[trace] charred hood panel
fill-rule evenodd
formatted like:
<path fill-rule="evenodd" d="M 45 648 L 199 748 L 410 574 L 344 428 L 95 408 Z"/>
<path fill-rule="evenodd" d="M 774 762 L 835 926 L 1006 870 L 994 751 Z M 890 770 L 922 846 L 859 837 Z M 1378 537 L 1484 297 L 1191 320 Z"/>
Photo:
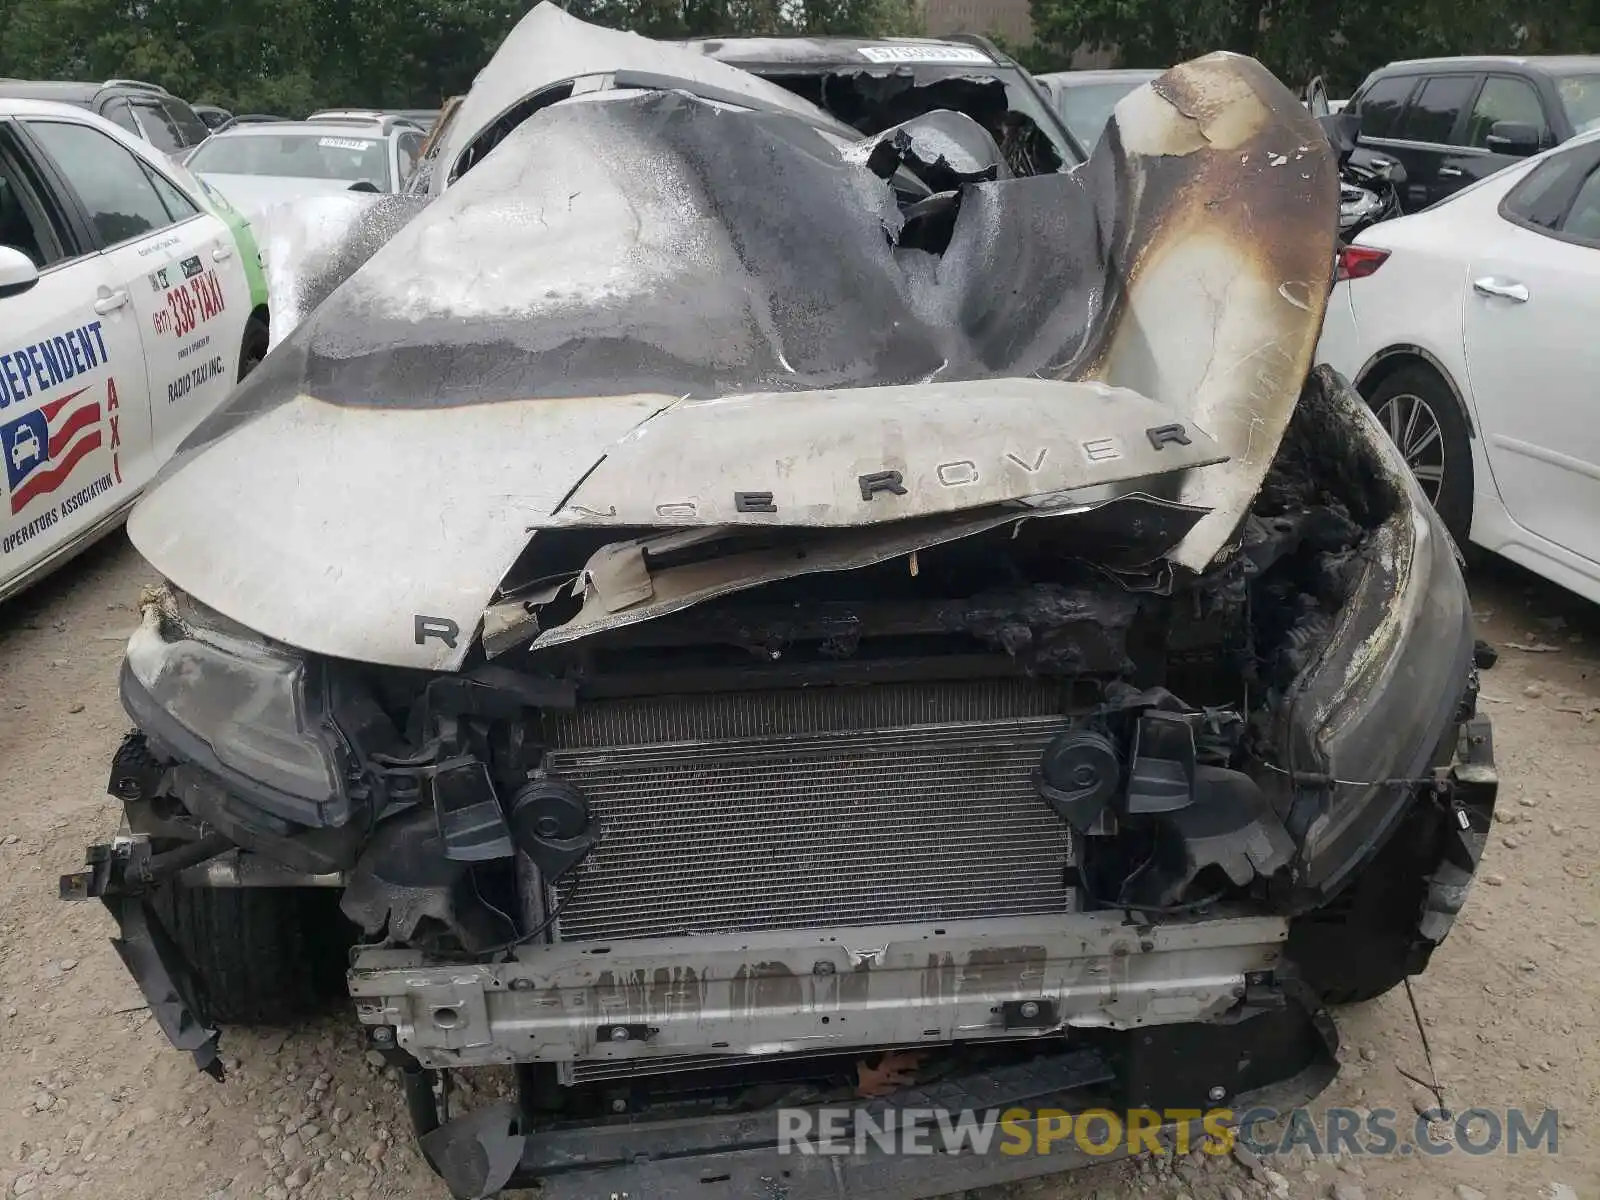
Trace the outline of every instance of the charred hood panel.
<path fill-rule="evenodd" d="M 143 554 L 176 585 L 262 633 L 313 651 L 389 664 L 452 669 L 529 534 L 542 526 L 620 520 L 624 511 L 657 527 L 696 525 L 671 506 L 690 492 L 741 512 L 734 491 L 771 492 L 776 506 L 786 457 L 814 463 L 860 509 L 859 475 L 917 474 L 971 461 L 984 485 L 950 501 L 947 486 L 905 503 L 891 488 L 878 511 L 914 518 L 1157 472 L 1157 495 L 1209 513 L 1170 554 L 1172 561 L 1198 570 L 1227 544 L 1263 478 L 1295 402 L 1322 321 L 1337 205 L 1333 163 L 1298 102 L 1253 60 L 1218 54 L 1169 72 L 1131 95 L 1093 160 L 1072 173 L 967 186 L 948 248 L 940 255 L 896 246 L 900 218 L 888 188 L 799 119 L 771 113 L 742 113 L 676 91 L 565 103 L 541 111 L 415 216 L 396 212 L 381 246 L 197 429 L 131 519 L 130 533 Z M 998 438 L 989 427 L 1020 430 L 1072 451 L 1077 464 L 1042 484 L 1004 456 L 1030 461 L 1030 448 Z M 859 519 L 792 495 L 805 512 L 793 524 L 848 525 Z M 1084 443 L 1121 437 L 1126 458 L 1108 469 Z M 458 627 L 454 645 L 417 634 L 419 617 Z M 999 460 L 998 474 L 966 450 L 969 431 Z"/>

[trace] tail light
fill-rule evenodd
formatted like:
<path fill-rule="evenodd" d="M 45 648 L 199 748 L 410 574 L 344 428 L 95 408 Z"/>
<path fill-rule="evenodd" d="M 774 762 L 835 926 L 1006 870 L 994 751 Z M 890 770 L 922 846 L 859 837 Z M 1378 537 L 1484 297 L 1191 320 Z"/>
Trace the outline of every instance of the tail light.
<path fill-rule="evenodd" d="M 1340 247 L 1337 253 L 1335 282 L 1364 278 L 1373 275 L 1390 255 L 1391 251 L 1355 245 Z"/>

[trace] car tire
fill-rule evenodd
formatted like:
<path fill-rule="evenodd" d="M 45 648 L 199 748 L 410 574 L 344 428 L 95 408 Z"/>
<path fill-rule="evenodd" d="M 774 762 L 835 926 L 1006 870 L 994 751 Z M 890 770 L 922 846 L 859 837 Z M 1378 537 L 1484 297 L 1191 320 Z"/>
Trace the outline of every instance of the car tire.
<path fill-rule="evenodd" d="M 355 932 L 339 911 L 337 888 L 196 888 L 168 882 L 152 894 L 156 914 L 189 963 L 200 994 L 198 998 L 207 1017 L 225 1025 L 284 1025 L 321 1012 L 343 995 L 347 951 Z"/>
<path fill-rule="evenodd" d="M 252 314 L 247 320 L 241 347 L 238 377 L 241 381 L 255 369 L 265 357 L 269 349 L 270 335 L 267 322 L 260 317 Z"/>
<path fill-rule="evenodd" d="M 1414 362 L 1384 377 L 1367 398 L 1368 403 L 1396 444 L 1458 547 L 1466 547 L 1472 519 L 1474 473 L 1469 429 L 1466 417 L 1452 389 L 1432 367 Z"/>

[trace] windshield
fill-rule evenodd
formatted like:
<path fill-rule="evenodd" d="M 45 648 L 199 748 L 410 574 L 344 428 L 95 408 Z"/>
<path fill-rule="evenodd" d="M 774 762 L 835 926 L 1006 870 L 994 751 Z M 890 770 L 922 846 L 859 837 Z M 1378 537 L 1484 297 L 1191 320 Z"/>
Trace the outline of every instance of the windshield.
<path fill-rule="evenodd" d="M 1125 96 L 1141 84 L 1137 79 L 1091 85 L 1061 87 L 1058 91 L 1058 108 L 1069 129 L 1086 148 L 1092 148 L 1098 141 L 1117 103 Z"/>
<path fill-rule="evenodd" d="M 1600 128 L 1600 73 L 1556 77 L 1558 93 L 1575 133 L 1582 133 Z"/>
<path fill-rule="evenodd" d="M 304 178 L 346 182 L 367 181 L 383 191 L 389 191 L 387 146 L 384 140 L 336 133 L 244 134 L 213 138 L 193 154 L 186 164 L 191 171 L 204 173 Z"/>
<path fill-rule="evenodd" d="M 900 64 L 875 68 L 837 65 L 806 71 L 790 65 L 767 67 L 742 64 L 746 69 L 805 98 L 862 133 L 871 135 L 938 108 L 950 109 L 971 115 L 997 139 L 1014 171 L 1019 174 L 1043 173 L 1080 161 L 1080 156 L 1061 134 L 1059 123 L 1016 68 L 996 64 Z"/>
<path fill-rule="evenodd" d="M 165 154 L 176 154 L 202 142 L 209 136 L 209 130 L 185 105 L 154 100 L 133 102 L 132 106 L 136 121 L 145 139 Z"/>

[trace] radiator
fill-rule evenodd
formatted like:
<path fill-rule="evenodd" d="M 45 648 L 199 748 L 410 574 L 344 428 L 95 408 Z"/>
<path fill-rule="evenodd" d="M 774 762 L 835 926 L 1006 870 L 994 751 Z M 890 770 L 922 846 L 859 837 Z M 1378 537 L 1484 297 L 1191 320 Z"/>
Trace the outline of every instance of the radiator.
<path fill-rule="evenodd" d="M 1069 831 L 1036 794 L 1031 778 L 1045 744 L 1066 725 L 1060 688 L 1026 681 L 988 681 L 979 683 L 832 688 L 619 701 L 582 706 L 547 726 L 547 768 L 582 789 L 603 832 L 597 850 L 548 900 L 562 906 L 555 935 L 566 941 L 1044 914 L 1072 908 L 1065 872 L 1073 854 Z"/>

